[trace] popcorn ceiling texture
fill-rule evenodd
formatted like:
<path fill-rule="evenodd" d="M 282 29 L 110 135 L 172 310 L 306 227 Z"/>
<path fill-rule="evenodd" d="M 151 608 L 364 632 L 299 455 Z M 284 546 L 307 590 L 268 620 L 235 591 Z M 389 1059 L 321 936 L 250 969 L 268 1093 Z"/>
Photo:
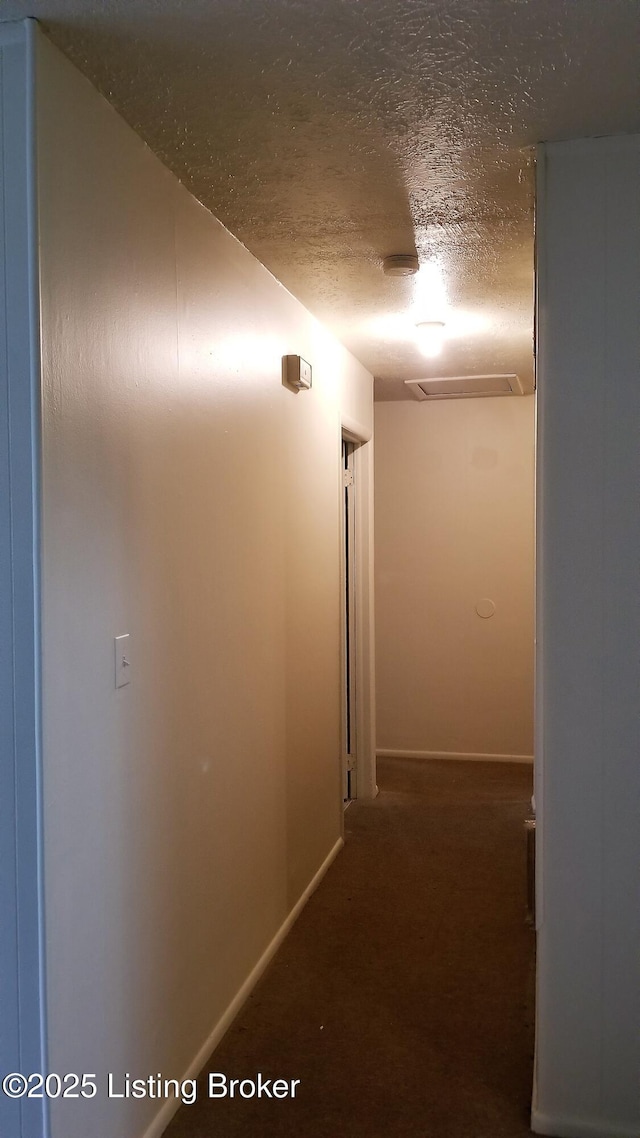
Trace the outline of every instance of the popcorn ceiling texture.
<path fill-rule="evenodd" d="M 542 140 L 640 130 L 640 4 L 630 0 L 323 0 L 3 0 L 2 19 L 33 16 L 176 175 L 297 296 L 335 331 L 378 379 L 378 398 L 405 397 L 400 379 L 443 373 L 516 371 L 532 386 L 533 257 L 533 145 Z M 386 337 L 377 319 L 407 309 L 412 283 L 384 278 L 379 263 L 386 254 L 416 251 L 422 260 L 441 259 L 451 305 L 486 314 L 492 329 L 448 343 L 444 358 L 426 363 L 411 342 Z"/>

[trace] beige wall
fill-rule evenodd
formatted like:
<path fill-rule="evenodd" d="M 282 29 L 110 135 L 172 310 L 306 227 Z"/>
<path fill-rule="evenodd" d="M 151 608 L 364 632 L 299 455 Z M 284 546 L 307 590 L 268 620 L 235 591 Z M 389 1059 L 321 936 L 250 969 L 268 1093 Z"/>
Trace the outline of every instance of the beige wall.
<path fill-rule="evenodd" d="M 533 681 L 533 537 L 534 397 L 450 400 L 430 403 L 394 402 L 376 404 L 375 490 L 376 494 L 376 646 L 378 747 L 383 750 L 509 755 L 532 755 Z M 482 620 L 475 611 L 478 600 L 489 597 L 496 605 L 493 617 Z"/>
<path fill-rule="evenodd" d="M 50 1070 L 97 1072 L 103 1086 L 108 1071 L 181 1077 L 340 835 L 339 470 L 341 412 L 371 425 L 371 377 L 165 169 L 71 65 L 44 40 L 38 40 L 38 106 L 43 350 L 44 744 L 45 852 Z M 157 1101 L 54 1102 L 53 1138 L 135 1138 L 152 1123 Z M 281 386 L 280 361 L 283 353 L 301 353 L 314 365 L 313 391 L 297 395 Z M 113 637 L 131 633 L 131 685 L 114 690 Z"/>

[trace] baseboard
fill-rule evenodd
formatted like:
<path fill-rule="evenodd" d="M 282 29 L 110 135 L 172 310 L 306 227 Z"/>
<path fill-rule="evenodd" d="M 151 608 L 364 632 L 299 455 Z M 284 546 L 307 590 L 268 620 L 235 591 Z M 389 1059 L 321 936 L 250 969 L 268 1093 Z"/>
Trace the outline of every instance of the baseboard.
<path fill-rule="evenodd" d="M 209 1035 L 196 1054 L 181 1080 L 196 1078 L 211 1054 L 220 1042 L 295 922 L 308 900 L 320 883 L 325 874 L 344 844 L 343 839 L 339 838 L 283 923 Z M 181 1105 L 180 1099 L 171 1099 L 166 1101 L 150 1125 L 144 1133 L 143 1138 L 160 1138 Z"/>
<path fill-rule="evenodd" d="M 540 1113 L 534 1109 L 531 1115 L 531 1128 L 534 1133 L 550 1136 L 554 1138 L 638 1138 L 640 1127 L 620 1127 L 598 1120 L 590 1122 L 564 1118 L 556 1118 Z"/>
<path fill-rule="evenodd" d="M 442 759 L 458 761 L 474 761 L 529 764 L 533 763 L 533 755 L 518 755 L 483 753 L 469 753 L 428 751 L 393 749 L 377 749 L 376 753 L 378 757 L 431 760 L 432 759 Z"/>

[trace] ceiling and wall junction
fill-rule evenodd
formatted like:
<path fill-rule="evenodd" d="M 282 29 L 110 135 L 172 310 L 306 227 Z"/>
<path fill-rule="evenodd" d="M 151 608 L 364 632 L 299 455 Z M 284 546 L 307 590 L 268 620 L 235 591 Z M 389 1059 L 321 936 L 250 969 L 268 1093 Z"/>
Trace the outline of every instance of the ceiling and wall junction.
<path fill-rule="evenodd" d="M 401 381 L 426 375 L 517 372 L 528 391 L 533 385 L 533 145 L 541 140 L 627 132 L 640 128 L 640 6 L 633 0 L 326 0 L 321 4 L 295 0 L 3 0 L 2 20 L 33 16 L 177 176 L 297 297 L 332 329 L 376 377 L 377 399 L 411 398 Z M 416 320 L 428 318 L 416 279 L 390 280 L 380 272 L 384 256 L 417 251 L 422 265 L 438 264 L 449 315 L 445 351 L 438 360 L 424 361 L 412 335 Z"/>

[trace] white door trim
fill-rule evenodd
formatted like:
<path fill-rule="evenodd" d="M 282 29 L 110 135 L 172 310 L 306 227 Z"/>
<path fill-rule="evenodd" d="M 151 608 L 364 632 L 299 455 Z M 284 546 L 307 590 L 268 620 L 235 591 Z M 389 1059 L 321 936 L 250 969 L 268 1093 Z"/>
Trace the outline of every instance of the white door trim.
<path fill-rule="evenodd" d="M 347 416 L 341 416 L 341 437 L 356 444 L 353 456 L 356 525 L 355 530 L 355 549 L 356 639 L 355 700 L 356 734 L 358 750 L 357 765 L 356 796 L 360 798 L 372 798 L 377 796 L 375 738 L 375 664 L 373 506 L 373 452 L 372 429 Z"/>

